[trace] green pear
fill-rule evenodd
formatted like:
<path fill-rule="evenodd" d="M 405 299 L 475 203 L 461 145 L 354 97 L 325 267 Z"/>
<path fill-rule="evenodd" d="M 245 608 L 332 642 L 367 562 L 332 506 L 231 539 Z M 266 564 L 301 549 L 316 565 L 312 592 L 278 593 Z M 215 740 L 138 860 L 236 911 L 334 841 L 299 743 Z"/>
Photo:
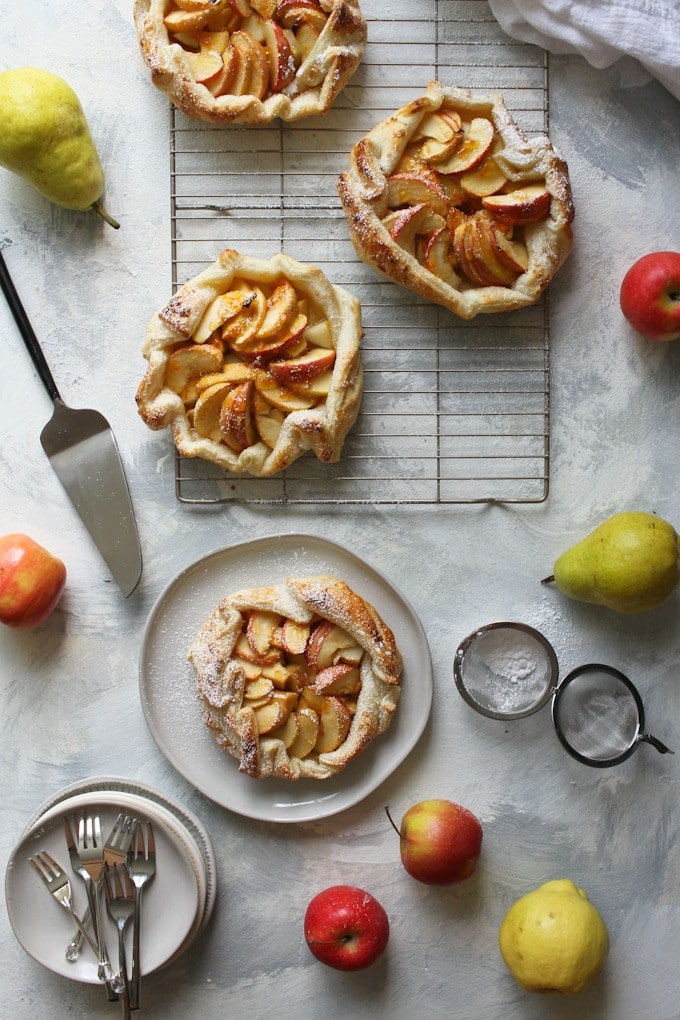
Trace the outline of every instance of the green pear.
<path fill-rule="evenodd" d="M 562 554 L 555 562 L 553 575 L 544 579 L 543 583 L 554 581 L 559 590 L 568 596 L 579 601 L 606 606 L 623 614 L 650 610 L 662 603 L 672 593 L 680 578 L 679 562 L 680 550 L 678 535 L 671 525 L 656 515 L 643 512 L 621 512 L 607 519 L 581 541 Z"/>
<path fill-rule="evenodd" d="M 48 71 L 31 67 L 21 67 L 0 73 L 0 164 L 28 180 L 42 194 L 57 205 L 76 210 L 95 209 L 112 227 L 120 226 L 103 209 L 99 202 L 104 189 L 104 176 L 100 160 L 78 97 L 64 80 Z"/>

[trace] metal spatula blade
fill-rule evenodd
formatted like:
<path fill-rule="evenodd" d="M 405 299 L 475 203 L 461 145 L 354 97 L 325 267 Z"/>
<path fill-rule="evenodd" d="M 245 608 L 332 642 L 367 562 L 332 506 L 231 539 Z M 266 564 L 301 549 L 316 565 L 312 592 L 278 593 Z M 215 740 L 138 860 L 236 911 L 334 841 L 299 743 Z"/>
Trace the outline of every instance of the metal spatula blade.
<path fill-rule="evenodd" d="M 141 549 L 129 489 L 114 435 L 105 417 L 93 409 L 71 409 L 62 401 L 51 373 L 0 252 L 0 285 L 11 309 L 20 332 L 42 381 L 53 401 L 54 413 L 41 432 L 41 444 L 55 472 L 119 586 L 126 596 L 130 595 L 138 583 L 142 569 Z"/>

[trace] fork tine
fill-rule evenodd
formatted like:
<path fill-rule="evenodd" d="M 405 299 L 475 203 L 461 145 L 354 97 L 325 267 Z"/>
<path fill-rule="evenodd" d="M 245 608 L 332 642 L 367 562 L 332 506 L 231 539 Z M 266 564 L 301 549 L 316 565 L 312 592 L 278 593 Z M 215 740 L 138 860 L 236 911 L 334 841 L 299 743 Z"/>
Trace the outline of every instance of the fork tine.
<path fill-rule="evenodd" d="M 62 872 L 61 868 L 50 854 L 46 851 L 43 851 L 35 856 L 42 858 L 41 862 L 50 875 L 52 879 L 57 878 Z"/>
<path fill-rule="evenodd" d="M 97 848 L 102 846 L 102 837 L 101 820 L 99 814 L 94 817 L 94 844 Z"/>
<path fill-rule="evenodd" d="M 134 858 L 146 854 L 144 836 L 141 820 L 136 819 L 134 825 L 134 836 L 132 848 Z"/>
<path fill-rule="evenodd" d="M 85 823 L 84 816 L 81 815 L 78 822 L 78 845 L 82 850 L 85 846 Z"/>
<path fill-rule="evenodd" d="M 43 882 L 47 883 L 49 880 L 36 859 L 37 855 L 29 858 L 29 862 L 41 878 Z"/>
<path fill-rule="evenodd" d="M 147 827 L 147 858 L 155 853 L 155 841 L 153 833 L 153 828 L 150 822 L 147 822 L 146 829 Z"/>

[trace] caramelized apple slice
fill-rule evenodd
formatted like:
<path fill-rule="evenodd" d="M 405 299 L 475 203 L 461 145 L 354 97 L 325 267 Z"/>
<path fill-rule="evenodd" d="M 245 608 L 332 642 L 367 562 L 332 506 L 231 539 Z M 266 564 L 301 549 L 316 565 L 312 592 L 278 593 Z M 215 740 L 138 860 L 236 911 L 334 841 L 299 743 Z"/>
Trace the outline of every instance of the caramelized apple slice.
<path fill-rule="evenodd" d="M 304 653 L 306 648 L 310 633 L 310 624 L 298 622 L 289 618 L 287 618 L 276 634 L 273 642 L 279 647 L 286 652 L 293 655 L 298 655 Z"/>
<path fill-rule="evenodd" d="M 389 213 L 383 220 L 383 224 L 397 244 L 410 254 L 414 256 L 417 235 L 429 234 L 445 225 L 444 218 L 435 213 L 427 204 L 421 204 Z"/>
<path fill-rule="evenodd" d="M 306 661 L 313 670 L 321 670 L 337 662 L 339 653 L 348 648 L 355 646 L 355 641 L 345 630 L 330 621 L 324 620 L 317 624 L 310 635 L 305 651 Z"/>
<path fill-rule="evenodd" d="M 237 49 L 229 43 L 226 47 L 222 54 L 223 64 L 223 69 L 217 76 L 206 83 L 206 86 L 214 97 L 229 94 L 237 75 L 239 64 L 239 55 Z"/>
<path fill-rule="evenodd" d="M 267 340 L 279 336 L 286 331 L 297 315 L 297 295 L 295 289 L 289 281 L 283 279 L 274 289 L 267 300 L 265 315 L 257 333 L 258 340 Z"/>
<path fill-rule="evenodd" d="M 463 190 L 469 195 L 480 198 L 491 195 L 499 191 L 507 183 L 507 179 L 492 156 L 488 156 L 476 167 L 460 177 L 460 184 Z"/>
<path fill-rule="evenodd" d="M 253 381 L 247 381 L 232 388 L 226 396 L 223 402 L 219 418 L 219 428 L 223 441 L 235 452 L 239 454 L 258 441 L 258 434 L 255 428 L 253 406 Z"/>
<path fill-rule="evenodd" d="M 190 11 L 178 9 L 168 12 L 164 17 L 163 21 L 168 32 L 174 35 L 186 32 L 192 33 L 202 29 L 206 26 L 210 13 L 207 9 L 203 8 L 198 10 Z"/>
<path fill-rule="evenodd" d="M 264 318 L 266 307 L 266 299 L 260 287 L 254 286 L 248 290 L 247 296 L 243 301 L 238 314 L 231 318 L 222 328 L 222 339 L 234 350 L 238 352 L 241 347 L 247 345 L 257 332 Z"/>
<path fill-rule="evenodd" d="M 204 343 L 211 337 L 213 333 L 244 310 L 252 303 L 254 296 L 253 288 L 240 288 L 231 290 L 214 298 L 207 306 L 197 326 L 194 330 L 192 338 L 196 343 Z"/>
<path fill-rule="evenodd" d="M 204 374 L 217 372 L 222 366 L 223 357 L 221 351 L 214 345 L 196 345 L 192 344 L 177 349 L 169 356 L 165 369 L 164 381 L 166 386 L 174 392 L 179 394 L 185 390 L 190 379 Z"/>
<path fill-rule="evenodd" d="M 299 733 L 300 727 L 298 717 L 295 712 L 291 712 L 283 725 L 270 732 L 270 738 L 281 740 L 285 748 L 289 751 Z"/>
<path fill-rule="evenodd" d="M 211 439 L 216 442 L 220 442 L 222 437 L 219 426 L 219 422 L 222 405 L 231 388 L 229 384 L 217 384 L 200 393 L 195 406 L 193 422 L 195 431 L 202 437 Z"/>
<path fill-rule="evenodd" d="M 273 636 L 279 627 L 280 616 L 272 612 L 261 610 L 255 610 L 249 615 L 246 627 L 246 637 L 253 651 L 261 656 L 266 657 L 271 653 Z"/>
<path fill-rule="evenodd" d="M 482 213 L 478 213 L 474 218 L 476 226 L 476 234 L 478 241 L 478 254 L 486 269 L 499 285 L 508 286 L 512 285 L 518 276 L 517 271 L 511 269 L 497 256 L 495 242 L 495 228 L 490 218 Z"/>
<path fill-rule="evenodd" d="M 314 688 L 319 695 L 331 696 L 349 694 L 357 694 L 361 687 L 361 682 L 359 670 L 347 663 L 340 663 L 327 667 L 319 672 L 315 679 Z"/>
<path fill-rule="evenodd" d="M 426 115 L 421 121 L 416 131 L 411 139 L 411 143 L 418 143 L 418 155 L 424 160 L 430 162 L 437 162 L 449 158 L 456 151 L 462 136 L 462 123 L 460 117 L 454 112 L 435 111 Z"/>
<path fill-rule="evenodd" d="M 495 134 L 493 123 L 485 118 L 474 118 L 464 132 L 462 140 L 452 156 L 437 163 L 437 172 L 444 174 L 462 174 L 472 170 L 484 160 L 492 148 Z"/>
<path fill-rule="evenodd" d="M 297 25 L 307 25 L 319 33 L 323 30 L 327 19 L 327 15 L 315 0 L 280 0 L 277 7 L 277 16 L 281 24 L 285 27 L 293 28 Z"/>
<path fill-rule="evenodd" d="M 223 59 L 220 53 L 212 50 L 205 50 L 197 53 L 189 52 L 186 53 L 186 60 L 192 75 L 198 84 L 207 84 L 218 76 L 223 71 L 224 67 Z"/>
<path fill-rule="evenodd" d="M 255 385 L 260 394 L 274 407 L 287 412 L 310 409 L 314 404 L 314 399 L 297 394 L 286 388 L 277 384 L 275 380 L 265 371 L 260 370 L 256 372 Z"/>
<path fill-rule="evenodd" d="M 271 19 L 276 11 L 278 4 L 278 0 L 249 0 L 250 7 L 263 19 Z"/>
<path fill-rule="evenodd" d="M 447 227 L 443 226 L 423 239 L 422 247 L 416 251 L 419 260 L 428 270 L 451 286 L 457 288 L 460 284 L 460 279 L 455 271 L 451 253 L 451 237 Z"/>
<path fill-rule="evenodd" d="M 242 362 L 229 362 L 224 364 L 219 372 L 205 375 L 196 381 L 196 386 L 199 393 L 211 387 L 220 383 L 227 383 L 231 386 L 254 379 L 254 369 L 250 366 Z"/>
<path fill-rule="evenodd" d="M 307 326 L 303 335 L 306 342 L 310 347 L 321 347 L 330 349 L 334 349 L 331 326 L 327 319 L 323 319 Z"/>
<path fill-rule="evenodd" d="M 271 91 L 275 93 L 280 92 L 288 86 L 295 76 L 296 68 L 291 47 L 287 37 L 282 27 L 271 19 L 263 22 L 263 32 L 269 63 L 269 78 Z"/>
<path fill-rule="evenodd" d="M 534 184 L 486 197 L 482 199 L 482 204 L 495 218 L 504 223 L 514 225 L 531 223 L 541 219 L 549 214 L 551 203 L 551 196 L 543 184 Z"/>
<path fill-rule="evenodd" d="M 405 206 L 414 206 L 422 203 L 428 205 L 438 214 L 445 217 L 448 209 L 447 195 L 430 169 L 423 164 L 422 169 L 394 174 L 387 179 L 386 199 L 389 209 L 395 209 Z"/>
<path fill-rule="evenodd" d="M 257 728 L 259 735 L 265 735 L 279 728 L 285 721 L 287 717 L 284 706 L 273 699 L 253 709 Z"/>
<path fill-rule="evenodd" d="M 274 449 L 285 417 L 283 411 L 274 407 L 257 392 L 254 401 L 255 425 L 261 438 L 270 449 Z"/>
<path fill-rule="evenodd" d="M 272 361 L 269 366 L 269 371 L 276 380 L 284 386 L 288 386 L 307 382 L 326 371 L 333 366 L 335 359 L 335 351 L 323 348 L 310 348 L 303 354 L 296 358 L 283 361 Z"/>
<path fill-rule="evenodd" d="M 332 696 L 324 698 L 322 710 L 319 715 L 319 730 L 315 746 L 315 750 L 320 754 L 331 752 L 335 750 L 345 741 L 351 726 L 352 716 L 341 698 Z"/>
<path fill-rule="evenodd" d="M 302 338 L 305 330 L 307 320 L 303 314 L 297 314 L 293 320 L 279 335 L 269 339 L 264 338 L 257 334 L 239 348 L 240 353 L 243 357 L 254 360 L 267 361 L 277 357 L 295 356 L 296 353 L 301 353 L 307 346 Z"/>
<path fill-rule="evenodd" d="M 240 30 L 233 33 L 230 41 L 237 51 L 239 59 L 239 64 L 236 76 L 231 90 L 233 94 L 241 96 L 250 95 L 262 100 L 267 92 L 269 81 L 269 65 L 265 51 L 262 47 L 249 33 Z"/>
<path fill-rule="evenodd" d="M 280 652 L 276 649 L 272 647 L 267 653 L 260 654 L 254 650 L 249 642 L 245 633 L 241 633 L 238 638 L 234 646 L 234 651 L 237 657 L 246 661 L 262 667 L 266 667 L 271 666 L 280 661 Z"/>
<path fill-rule="evenodd" d="M 319 732 L 320 722 L 318 713 L 309 706 L 304 705 L 299 707 L 296 713 L 299 727 L 297 736 L 288 749 L 289 757 L 303 759 L 308 756 L 315 747 Z"/>
<path fill-rule="evenodd" d="M 495 227 L 492 240 L 499 260 L 503 263 L 507 265 L 509 269 L 516 271 L 518 273 L 526 272 L 529 264 L 529 259 L 526 247 L 523 243 L 509 239 L 501 229 Z"/>
<path fill-rule="evenodd" d="M 244 688 L 244 698 L 251 701 L 266 698 L 272 695 L 274 688 L 273 682 L 269 679 L 259 674 L 257 678 L 247 681 Z"/>

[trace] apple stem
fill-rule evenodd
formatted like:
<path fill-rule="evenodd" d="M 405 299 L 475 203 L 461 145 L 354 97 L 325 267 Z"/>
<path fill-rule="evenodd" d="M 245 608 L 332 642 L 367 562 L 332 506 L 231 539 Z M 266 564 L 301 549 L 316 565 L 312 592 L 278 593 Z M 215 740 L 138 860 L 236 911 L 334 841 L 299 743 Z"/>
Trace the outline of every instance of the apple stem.
<path fill-rule="evenodd" d="M 91 208 L 107 222 L 111 226 L 115 229 L 119 229 L 121 224 L 111 216 L 106 211 L 100 203 L 97 201 L 92 204 Z"/>
<path fill-rule="evenodd" d="M 393 820 L 390 814 L 388 806 L 385 806 L 385 811 L 390 823 L 394 829 L 401 839 L 401 834 L 399 829 Z"/>
<path fill-rule="evenodd" d="M 555 581 L 554 575 L 551 575 L 541 580 L 540 584 L 547 584 L 551 583 Z"/>

